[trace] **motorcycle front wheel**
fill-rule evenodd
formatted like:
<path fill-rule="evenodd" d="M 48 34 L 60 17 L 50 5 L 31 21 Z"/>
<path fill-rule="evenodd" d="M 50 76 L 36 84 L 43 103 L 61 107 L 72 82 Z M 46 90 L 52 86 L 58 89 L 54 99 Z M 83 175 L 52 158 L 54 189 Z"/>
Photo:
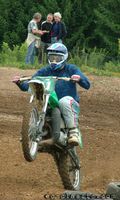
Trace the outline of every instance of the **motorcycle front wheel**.
<path fill-rule="evenodd" d="M 29 162 L 34 161 L 36 157 L 38 150 L 38 143 L 36 142 L 37 132 L 37 123 L 39 119 L 38 112 L 36 108 L 32 108 L 32 110 L 29 106 L 25 112 L 23 118 L 22 129 L 21 133 L 22 137 L 21 143 L 22 141 L 22 151 L 23 149 L 24 158 Z"/>
<path fill-rule="evenodd" d="M 60 156 L 59 164 L 58 166 L 58 170 L 60 175 L 65 189 L 77 191 L 80 190 L 80 169 L 77 169 L 72 159 L 68 153 L 62 153 Z"/>

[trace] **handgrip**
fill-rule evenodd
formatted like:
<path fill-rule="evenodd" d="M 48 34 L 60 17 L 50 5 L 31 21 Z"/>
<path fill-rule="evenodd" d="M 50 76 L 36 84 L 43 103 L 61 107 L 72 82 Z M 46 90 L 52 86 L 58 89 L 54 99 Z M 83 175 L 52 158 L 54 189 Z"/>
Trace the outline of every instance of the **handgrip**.
<path fill-rule="evenodd" d="M 21 83 L 23 81 L 29 80 L 33 77 L 30 76 L 28 77 L 21 77 L 20 79 Z"/>

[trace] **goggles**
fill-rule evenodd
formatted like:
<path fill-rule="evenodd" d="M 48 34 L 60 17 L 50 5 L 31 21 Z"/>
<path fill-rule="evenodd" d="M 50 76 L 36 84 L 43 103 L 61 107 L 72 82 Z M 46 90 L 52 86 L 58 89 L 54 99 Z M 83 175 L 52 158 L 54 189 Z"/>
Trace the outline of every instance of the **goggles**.
<path fill-rule="evenodd" d="M 48 57 L 48 61 L 49 59 L 50 63 L 58 63 L 64 60 L 64 56 L 59 54 L 49 54 Z"/>

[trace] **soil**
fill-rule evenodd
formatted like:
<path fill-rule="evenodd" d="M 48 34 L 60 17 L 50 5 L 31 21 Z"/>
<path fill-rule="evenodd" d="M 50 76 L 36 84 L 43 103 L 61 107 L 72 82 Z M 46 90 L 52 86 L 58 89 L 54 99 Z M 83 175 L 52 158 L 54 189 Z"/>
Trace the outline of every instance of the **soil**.
<path fill-rule="evenodd" d="M 29 75 L 33 74 L 35 70 L 21 70 L 9 68 L 0 68 L 0 200 L 35 200 L 44 199 L 44 195 L 47 193 L 54 194 L 62 194 L 64 190 L 57 168 L 51 155 L 43 153 L 38 155 L 36 160 L 32 163 L 28 163 L 23 156 L 21 145 L 19 141 L 22 122 L 22 116 L 25 109 L 27 94 L 19 90 L 17 86 L 11 82 L 13 76 L 20 74 L 25 75 Z M 81 162 L 82 170 L 81 176 L 82 180 L 81 185 L 81 191 L 91 192 L 97 194 L 104 193 L 109 182 L 114 181 L 120 181 L 120 79 L 111 77 L 100 77 L 89 75 L 88 76 L 91 82 L 91 89 L 87 91 L 81 88 L 78 89 L 81 95 L 81 106 L 80 125 L 83 138 L 84 148 L 78 150 Z"/>

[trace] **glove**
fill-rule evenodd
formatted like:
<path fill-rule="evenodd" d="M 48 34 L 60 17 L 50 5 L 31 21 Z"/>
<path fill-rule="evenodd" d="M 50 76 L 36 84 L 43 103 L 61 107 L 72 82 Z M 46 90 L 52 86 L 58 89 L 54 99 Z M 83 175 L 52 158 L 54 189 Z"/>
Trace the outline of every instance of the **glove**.
<path fill-rule="evenodd" d="M 12 80 L 13 83 L 18 84 L 20 83 L 20 76 L 15 76 Z"/>
<path fill-rule="evenodd" d="M 80 80 L 80 76 L 78 75 L 72 75 L 71 78 L 71 80 L 75 82 L 79 82 Z"/>

